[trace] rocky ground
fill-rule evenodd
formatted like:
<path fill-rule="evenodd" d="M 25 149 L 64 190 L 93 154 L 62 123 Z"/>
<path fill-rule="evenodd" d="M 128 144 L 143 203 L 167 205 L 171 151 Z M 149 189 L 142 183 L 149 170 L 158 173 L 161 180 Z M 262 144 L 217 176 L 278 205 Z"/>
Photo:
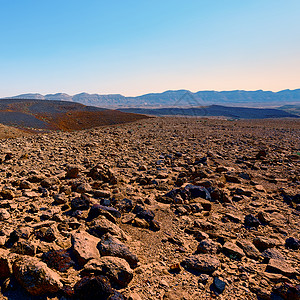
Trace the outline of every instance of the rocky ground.
<path fill-rule="evenodd" d="M 61 132 L 2 140 L 0 152 L 1 163 L 0 208 L 0 299 L 171 299 L 300 299 L 300 222 L 300 167 L 300 120 L 234 121 L 189 118 L 152 118 L 128 124 L 67 133 Z"/>
<path fill-rule="evenodd" d="M 0 139 L 3 139 L 12 138 L 25 136 L 33 133 L 32 132 L 31 130 L 31 133 L 28 129 L 27 131 L 16 128 L 10 126 L 6 126 L 0 123 Z"/>

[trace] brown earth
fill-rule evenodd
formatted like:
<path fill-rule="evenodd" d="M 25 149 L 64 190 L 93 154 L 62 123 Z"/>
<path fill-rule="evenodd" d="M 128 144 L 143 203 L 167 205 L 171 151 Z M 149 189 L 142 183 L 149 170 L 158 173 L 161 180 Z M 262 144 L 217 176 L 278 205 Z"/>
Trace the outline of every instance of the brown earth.
<path fill-rule="evenodd" d="M 60 132 L 3 140 L 0 152 L 1 163 L 0 206 L 0 262 L 1 298 L 13 299 L 56 299 L 299 299 L 300 259 L 300 192 L 299 188 L 300 178 L 300 120 L 269 120 L 233 121 L 193 118 L 165 118 L 144 119 L 131 123 L 72 132 Z"/>
<path fill-rule="evenodd" d="M 30 134 L 28 131 L 26 131 L 16 128 L 10 126 L 6 126 L 0 123 L 0 139 L 13 138 L 23 136 Z"/>
<path fill-rule="evenodd" d="M 140 114 L 126 113 L 114 110 L 104 109 L 96 107 L 86 106 L 82 104 L 62 101 L 19 99 L 0 99 L 0 123 L 11 126 L 17 127 L 21 129 L 37 131 L 61 130 L 68 131 L 87 129 L 100 126 L 120 124 L 140 120 L 148 117 Z"/>

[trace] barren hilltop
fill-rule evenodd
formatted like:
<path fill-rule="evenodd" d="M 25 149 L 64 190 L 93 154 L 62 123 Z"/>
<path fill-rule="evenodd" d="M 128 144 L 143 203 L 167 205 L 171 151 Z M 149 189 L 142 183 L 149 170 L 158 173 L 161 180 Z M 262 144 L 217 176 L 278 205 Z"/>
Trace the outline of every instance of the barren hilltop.
<path fill-rule="evenodd" d="M 129 123 L 70 132 L 61 131 L 2 140 L 0 152 L 1 163 L 0 210 L 0 261 L 1 299 L 126 299 L 130 300 L 151 299 L 300 299 L 300 257 L 300 197 L 299 186 L 300 154 L 299 150 L 300 120 L 246 120 L 230 121 L 194 118 L 160 117 L 137 120 Z"/>

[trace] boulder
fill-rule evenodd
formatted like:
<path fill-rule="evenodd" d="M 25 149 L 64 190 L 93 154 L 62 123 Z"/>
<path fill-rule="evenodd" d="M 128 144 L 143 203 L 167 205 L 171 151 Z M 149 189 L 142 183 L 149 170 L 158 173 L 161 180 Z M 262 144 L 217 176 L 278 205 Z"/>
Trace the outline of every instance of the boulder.
<path fill-rule="evenodd" d="M 253 243 L 245 239 L 243 240 L 239 240 L 236 242 L 239 247 L 243 250 L 247 257 L 257 260 L 260 256 L 260 252 L 259 251 L 253 244 Z"/>
<path fill-rule="evenodd" d="M 66 251 L 68 250 L 62 249 L 60 250 L 52 250 L 47 252 L 42 255 L 42 259 L 48 266 L 49 267 L 56 270 L 60 272 L 64 272 L 68 270 L 70 267 L 74 265 L 74 263 L 71 258 L 69 252 Z"/>
<path fill-rule="evenodd" d="M 271 258 L 267 266 L 266 271 L 273 273 L 279 273 L 289 277 L 297 274 L 297 271 L 287 262 L 283 260 L 280 260 Z"/>
<path fill-rule="evenodd" d="M 118 226 L 104 217 L 100 216 L 89 225 L 89 229 L 88 232 L 93 235 L 99 238 L 101 238 L 104 234 L 109 233 L 114 236 L 122 240 L 127 240 L 127 237 L 123 230 Z"/>
<path fill-rule="evenodd" d="M 107 300 L 114 292 L 112 288 L 108 278 L 104 276 L 100 275 L 99 276 L 85 277 L 84 277 L 74 285 L 74 294 L 77 299 L 84 300 Z"/>
<path fill-rule="evenodd" d="M 101 239 L 101 240 L 98 245 L 99 253 L 100 251 L 101 256 L 112 256 L 119 257 L 124 259 L 129 263 L 132 268 L 136 267 L 139 260 L 138 259 L 129 249 L 129 248 L 118 239 L 117 238 L 112 236 L 111 234 L 107 233 Z"/>
<path fill-rule="evenodd" d="M 6 209 L 2 208 L 0 208 L 0 221 L 4 221 L 10 219 L 10 214 Z"/>
<path fill-rule="evenodd" d="M 71 236 L 72 250 L 76 258 L 79 265 L 83 265 L 87 263 L 90 259 L 100 259 L 100 255 L 98 250 L 97 247 L 98 242 L 99 243 L 100 239 L 84 231 L 78 231 L 80 232 L 73 233 Z"/>
<path fill-rule="evenodd" d="M 230 257 L 231 258 L 240 260 L 238 259 L 241 259 L 245 255 L 242 249 L 240 248 L 235 244 L 230 242 L 226 242 L 223 246 L 222 249 L 223 253 Z"/>
<path fill-rule="evenodd" d="M 183 265 L 187 268 L 196 270 L 200 272 L 209 273 L 213 272 L 220 267 L 220 262 L 217 257 L 209 254 L 196 254 L 198 255 L 193 255 L 187 258 L 183 261 Z"/>
<path fill-rule="evenodd" d="M 292 237 L 290 237 L 286 239 L 285 244 L 286 247 L 293 250 L 297 250 L 300 249 L 300 240 L 296 238 Z"/>
<path fill-rule="evenodd" d="M 13 273 L 15 277 L 21 286 L 29 293 L 34 296 L 39 296 L 48 293 L 54 293 L 59 291 L 63 287 L 60 276 L 54 271 L 47 267 L 47 265 L 35 257 L 31 257 L 25 255 L 20 257 L 14 262 L 13 267 Z"/>
<path fill-rule="evenodd" d="M 219 243 L 212 241 L 214 240 L 209 239 L 205 239 L 201 241 L 198 246 L 197 249 L 198 252 L 201 253 L 215 254 L 220 251 L 221 245 Z"/>
<path fill-rule="evenodd" d="M 8 250 L 0 249 L 0 281 L 1 279 L 5 279 L 9 277 L 10 277 L 11 273 L 11 266 L 10 261 L 8 255 L 9 257 L 9 252 Z"/>
<path fill-rule="evenodd" d="M 68 165 L 66 168 L 66 178 L 73 178 L 73 179 L 78 177 L 79 173 L 80 170 L 78 166 L 72 165 Z"/>
<path fill-rule="evenodd" d="M 133 271 L 127 261 L 121 258 L 117 257 L 107 256 L 103 256 L 99 260 L 95 259 L 90 260 L 84 267 L 83 273 L 93 273 L 97 275 L 104 275 L 108 277 L 112 283 L 119 285 L 121 287 L 126 287 L 133 278 Z"/>

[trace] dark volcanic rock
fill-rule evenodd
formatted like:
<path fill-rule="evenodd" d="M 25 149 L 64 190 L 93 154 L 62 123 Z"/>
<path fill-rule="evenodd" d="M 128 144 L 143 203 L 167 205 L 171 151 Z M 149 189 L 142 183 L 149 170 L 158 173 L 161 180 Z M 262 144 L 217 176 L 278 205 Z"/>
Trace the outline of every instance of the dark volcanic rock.
<path fill-rule="evenodd" d="M 93 273 L 99 275 L 104 275 L 108 277 L 112 282 L 122 287 L 126 287 L 133 278 L 133 272 L 126 260 L 122 259 L 123 258 L 108 256 L 104 256 L 98 260 L 94 259 L 88 262 L 84 267 L 83 273 Z"/>
<path fill-rule="evenodd" d="M 77 178 L 80 170 L 78 166 L 70 165 L 69 164 L 66 168 L 67 173 L 66 174 L 66 178 Z"/>
<path fill-rule="evenodd" d="M 109 281 L 107 277 L 100 275 L 101 276 L 88 277 L 84 277 L 74 285 L 74 291 L 75 297 L 76 297 L 81 300 L 99 300 L 101 299 L 106 300 L 110 297 L 109 296 L 113 294 L 113 290 Z"/>
<path fill-rule="evenodd" d="M 285 300 L 300 300 L 300 285 L 298 285 L 287 283 L 282 283 L 278 286 L 275 286 L 273 289 L 274 292 L 278 294 Z"/>
<path fill-rule="evenodd" d="M 13 267 L 13 273 L 17 280 L 31 295 L 35 296 L 39 296 L 48 293 L 54 293 L 59 291 L 63 286 L 60 280 L 60 276 L 49 268 L 48 268 L 46 264 L 38 260 L 37 258 L 28 256 L 22 256 L 14 262 Z"/>
<path fill-rule="evenodd" d="M 209 192 L 206 188 L 201 186 L 197 186 L 189 184 L 189 185 L 186 186 L 183 191 L 184 195 L 189 199 L 199 198 L 199 197 L 207 200 L 211 200 L 211 197 Z"/>
<path fill-rule="evenodd" d="M 98 204 L 94 204 L 91 208 L 89 212 L 88 219 L 91 220 L 99 216 L 100 215 L 106 215 L 107 211 L 110 214 L 114 217 L 119 218 L 121 217 L 121 215 L 120 211 L 112 207 L 110 207 Z"/>
<path fill-rule="evenodd" d="M 0 279 L 4 279 L 9 277 L 11 273 L 11 268 L 10 261 L 8 257 L 9 253 L 9 251 L 2 249 L 0 249 Z"/>
<path fill-rule="evenodd" d="M 226 284 L 225 282 L 221 280 L 217 277 L 214 277 L 213 283 L 214 287 L 216 290 L 218 294 L 224 293 L 222 292 L 225 290 Z"/>
<path fill-rule="evenodd" d="M 90 201 L 89 197 L 83 194 L 79 197 L 75 197 L 75 198 L 71 200 L 71 206 L 72 210 L 88 210 L 90 206 Z"/>
<path fill-rule="evenodd" d="M 74 265 L 74 263 L 71 258 L 69 253 L 64 249 L 60 249 L 62 250 L 55 250 L 47 252 L 43 254 L 42 259 L 48 266 L 49 267 L 53 269 L 56 269 L 57 271 L 64 272 L 72 266 Z"/>
<path fill-rule="evenodd" d="M 203 253 L 216 254 L 220 249 L 221 248 L 219 243 L 213 241 L 209 239 L 205 239 L 200 242 L 197 248 L 197 250 L 199 253 Z"/>
<path fill-rule="evenodd" d="M 197 254 L 199 255 L 194 255 L 187 258 L 183 261 L 183 266 L 184 264 L 187 268 L 196 270 L 202 272 L 206 273 L 206 272 L 210 273 L 215 271 L 215 270 L 219 268 L 220 264 L 220 262 L 216 256 L 213 256 L 209 254 Z"/>
<path fill-rule="evenodd" d="M 135 215 L 139 218 L 144 219 L 149 222 L 154 219 L 155 215 L 153 211 L 149 210 L 143 210 L 139 212 Z"/>
<path fill-rule="evenodd" d="M 257 226 L 261 225 L 260 221 L 254 216 L 251 214 L 250 214 L 246 216 L 245 217 L 244 223 L 245 227 L 251 228 L 252 227 L 259 227 Z"/>
<path fill-rule="evenodd" d="M 292 249 L 292 250 L 296 250 L 300 249 L 300 240 L 296 238 L 292 237 L 290 237 L 286 239 L 285 244 L 286 247 Z"/>
<path fill-rule="evenodd" d="M 43 227 L 35 231 L 35 235 L 37 238 L 50 243 L 56 240 L 56 236 L 54 230 L 50 227 Z"/>
<path fill-rule="evenodd" d="M 114 256 L 119 257 L 124 259 L 129 263 L 131 267 L 135 268 L 136 267 L 139 260 L 138 259 L 129 249 L 128 247 L 119 240 L 108 233 L 102 237 L 100 242 L 97 246 L 102 257 L 103 256 Z"/>

